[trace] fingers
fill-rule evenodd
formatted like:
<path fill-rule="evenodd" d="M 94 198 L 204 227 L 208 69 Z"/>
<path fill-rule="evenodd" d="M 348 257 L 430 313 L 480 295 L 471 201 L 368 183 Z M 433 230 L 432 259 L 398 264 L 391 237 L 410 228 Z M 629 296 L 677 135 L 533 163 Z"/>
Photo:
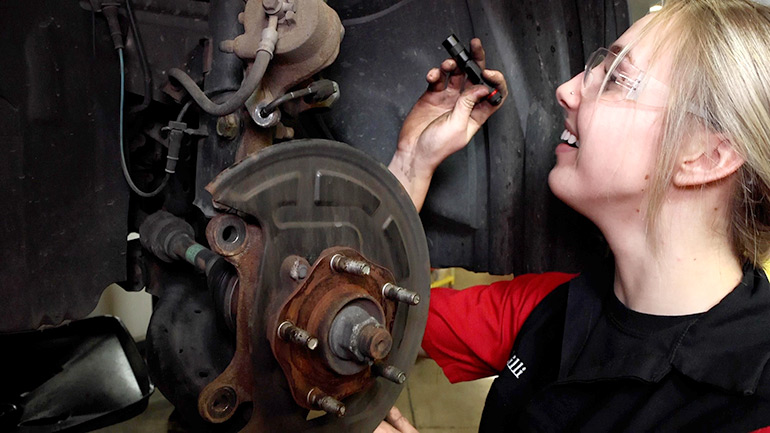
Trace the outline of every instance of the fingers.
<path fill-rule="evenodd" d="M 419 433 L 400 412 L 394 405 L 386 417 L 385 421 L 394 427 L 398 432 L 405 433 Z"/>
<path fill-rule="evenodd" d="M 373 433 L 399 433 L 398 430 L 391 425 L 385 421 L 382 421 L 377 427 L 374 431 Z"/>
<path fill-rule="evenodd" d="M 447 75 L 441 69 L 437 68 L 432 68 L 428 73 L 426 77 L 426 81 L 428 82 L 428 90 L 438 92 L 443 91 L 446 87 L 446 79 Z"/>
<path fill-rule="evenodd" d="M 483 77 L 491 84 L 496 87 L 503 97 L 503 98 L 507 97 L 508 93 L 507 84 L 503 75 L 501 72 L 493 70 L 483 70 Z"/>
<path fill-rule="evenodd" d="M 460 91 L 465 81 L 465 75 L 463 70 L 459 68 L 456 61 L 452 59 L 446 59 L 441 65 L 441 69 L 446 72 L 449 76 L 447 87 L 453 90 Z"/>
<path fill-rule="evenodd" d="M 485 52 L 482 44 L 480 38 L 473 38 L 470 43 L 471 57 L 480 67 L 483 71 L 485 68 Z"/>
<path fill-rule="evenodd" d="M 458 91 L 459 92 L 462 88 L 465 78 L 464 72 L 458 68 L 455 60 L 451 59 L 445 59 L 441 64 L 439 68 L 432 68 L 426 76 L 426 81 L 428 82 L 430 91 L 442 91 L 447 88 Z"/>
<path fill-rule="evenodd" d="M 464 119 L 467 123 L 467 119 L 471 117 L 471 113 L 476 105 L 489 94 L 489 90 L 484 85 L 475 85 L 465 90 L 458 99 L 451 115 L 453 119 Z"/>
<path fill-rule="evenodd" d="M 446 59 L 441 64 L 439 68 L 434 68 L 429 71 L 426 77 L 429 87 L 429 91 L 433 91 L 440 92 L 447 89 L 460 93 L 466 85 L 466 76 L 464 71 L 458 67 L 457 62 L 453 59 Z M 507 96 L 508 92 L 504 77 L 499 71 L 486 70 L 485 67 L 486 54 L 480 39 L 475 38 L 470 41 L 471 52 L 471 56 L 481 68 L 485 79 L 500 91 L 503 97 Z"/>

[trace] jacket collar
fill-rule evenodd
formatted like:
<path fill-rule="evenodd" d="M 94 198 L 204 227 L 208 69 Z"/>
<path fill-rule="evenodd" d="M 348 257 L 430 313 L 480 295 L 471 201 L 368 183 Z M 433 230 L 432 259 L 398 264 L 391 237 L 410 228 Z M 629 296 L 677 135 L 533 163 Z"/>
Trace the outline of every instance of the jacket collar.
<path fill-rule="evenodd" d="M 749 266 L 744 268 L 744 276 L 740 284 L 718 304 L 703 315 L 685 332 L 673 355 L 671 363 L 673 367 L 694 380 L 711 384 L 727 390 L 733 390 L 748 396 L 756 392 L 761 377 L 770 359 L 770 285 L 764 271 Z"/>
<path fill-rule="evenodd" d="M 559 379 L 564 382 L 631 377 L 651 382 L 658 382 L 673 368 L 697 382 L 710 384 L 726 390 L 748 395 L 756 393 L 762 375 L 770 360 L 770 285 L 764 271 L 747 266 L 741 283 L 718 304 L 697 318 L 673 341 L 659 342 L 642 353 L 611 360 L 604 364 L 588 370 L 571 371 L 591 332 L 602 314 L 602 298 L 612 287 L 613 276 L 612 267 L 586 273 L 571 281 L 569 289 Z"/>

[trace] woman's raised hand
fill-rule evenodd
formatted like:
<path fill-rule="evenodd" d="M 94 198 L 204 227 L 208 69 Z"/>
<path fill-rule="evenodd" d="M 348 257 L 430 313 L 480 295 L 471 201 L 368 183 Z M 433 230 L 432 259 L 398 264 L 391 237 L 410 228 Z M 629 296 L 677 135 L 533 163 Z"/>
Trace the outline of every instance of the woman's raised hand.
<path fill-rule="evenodd" d="M 405 120 L 401 130 L 397 149 L 389 168 L 403 184 L 418 210 L 422 207 L 433 173 L 438 165 L 448 156 L 466 146 L 473 136 L 483 124 L 501 105 L 493 106 L 484 99 L 488 93 L 486 86 L 466 84 L 466 76 L 453 59 L 447 59 L 437 68 L 432 69 L 427 73 L 428 89 L 418 100 Z M 496 87 L 503 96 L 503 102 L 507 95 L 507 87 L 502 73 L 490 70 L 483 70 L 484 78 Z M 485 68 L 485 55 L 480 39 L 472 39 L 471 44 L 471 55 L 481 68 Z"/>

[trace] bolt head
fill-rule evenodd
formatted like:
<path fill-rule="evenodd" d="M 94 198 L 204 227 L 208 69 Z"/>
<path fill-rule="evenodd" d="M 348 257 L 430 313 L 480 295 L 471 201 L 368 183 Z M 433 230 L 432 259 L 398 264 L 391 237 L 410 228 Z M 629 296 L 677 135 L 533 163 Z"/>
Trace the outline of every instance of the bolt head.
<path fill-rule="evenodd" d="M 218 135 L 229 140 L 237 138 L 240 132 L 240 124 L 239 120 L 235 114 L 228 114 L 228 115 L 217 118 L 216 130 Z"/>
<path fill-rule="evenodd" d="M 296 281 L 302 280 L 306 278 L 308 273 L 308 267 L 301 259 L 296 259 L 292 264 L 289 272 L 292 279 Z"/>
<path fill-rule="evenodd" d="M 280 10 L 281 6 L 281 0 L 263 0 L 263 6 L 267 14 L 274 14 Z"/>

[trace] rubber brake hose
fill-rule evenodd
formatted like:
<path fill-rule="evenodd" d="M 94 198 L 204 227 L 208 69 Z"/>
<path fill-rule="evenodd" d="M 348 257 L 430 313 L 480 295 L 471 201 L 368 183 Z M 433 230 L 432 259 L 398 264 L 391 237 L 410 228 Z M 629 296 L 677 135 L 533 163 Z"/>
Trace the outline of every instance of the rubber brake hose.
<path fill-rule="evenodd" d="M 204 112 L 217 116 L 222 116 L 232 113 L 242 106 L 258 87 L 272 58 L 277 40 L 277 23 L 278 19 L 275 15 L 271 15 L 268 22 L 268 26 L 263 30 L 255 60 L 248 74 L 237 91 L 228 99 L 220 104 L 211 101 L 190 76 L 179 68 L 173 68 L 168 71 L 168 75 L 177 80 Z"/>

